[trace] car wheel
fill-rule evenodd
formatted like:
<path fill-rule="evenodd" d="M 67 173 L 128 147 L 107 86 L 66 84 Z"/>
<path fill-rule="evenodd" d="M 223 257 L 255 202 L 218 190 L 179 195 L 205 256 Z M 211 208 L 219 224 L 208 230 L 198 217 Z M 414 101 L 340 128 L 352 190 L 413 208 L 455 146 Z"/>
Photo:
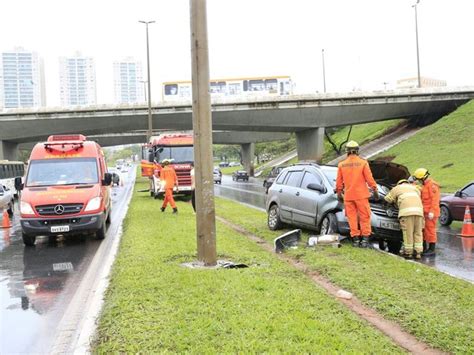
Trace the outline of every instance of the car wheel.
<path fill-rule="evenodd" d="M 386 249 L 386 243 L 383 239 L 379 239 L 378 242 L 379 250 L 385 251 Z"/>
<path fill-rule="evenodd" d="M 36 236 L 32 236 L 22 233 L 22 238 L 25 245 L 31 247 L 35 245 Z"/>
<path fill-rule="evenodd" d="M 7 212 L 9 216 L 9 217 L 13 217 L 14 211 L 13 212 L 14 207 L 13 202 L 11 202 L 8 207 Z"/>
<path fill-rule="evenodd" d="M 321 223 L 320 230 L 320 235 L 326 235 L 331 234 L 338 233 L 337 222 L 337 221 L 336 217 L 334 213 L 328 213 L 323 219 Z"/>
<path fill-rule="evenodd" d="M 270 230 L 277 230 L 282 228 L 283 224 L 280 218 L 279 213 L 279 209 L 278 205 L 274 204 L 270 207 L 270 208 L 268 212 L 267 224 Z"/>
<path fill-rule="evenodd" d="M 400 251 L 402 244 L 402 242 L 400 241 L 395 241 L 391 240 L 393 241 L 387 241 L 388 250 L 390 253 L 398 255 Z"/>
<path fill-rule="evenodd" d="M 446 206 L 442 205 L 440 209 L 440 214 L 439 221 L 441 225 L 445 226 L 449 226 L 452 222 L 452 218 L 450 214 L 449 210 Z"/>
<path fill-rule="evenodd" d="M 111 211 L 112 213 L 111 209 L 109 209 L 106 221 L 106 224 L 109 225 L 111 224 Z"/>
<path fill-rule="evenodd" d="M 101 240 L 105 238 L 106 234 L 106 223 L 104 222 L 99 230 L 96 231 L 95 235 L 96 239 Z"/>

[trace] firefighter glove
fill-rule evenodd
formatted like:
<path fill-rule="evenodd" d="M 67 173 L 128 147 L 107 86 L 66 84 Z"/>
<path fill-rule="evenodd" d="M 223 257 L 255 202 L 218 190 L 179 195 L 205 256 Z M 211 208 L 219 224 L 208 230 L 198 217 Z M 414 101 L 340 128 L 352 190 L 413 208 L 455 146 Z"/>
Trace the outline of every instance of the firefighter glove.
<path fill-rule="evenodd" d="M 429 212 L 428 215 L 428 219 L 431 220 L 434 218 L 434 213 L 433 212 Z"/>

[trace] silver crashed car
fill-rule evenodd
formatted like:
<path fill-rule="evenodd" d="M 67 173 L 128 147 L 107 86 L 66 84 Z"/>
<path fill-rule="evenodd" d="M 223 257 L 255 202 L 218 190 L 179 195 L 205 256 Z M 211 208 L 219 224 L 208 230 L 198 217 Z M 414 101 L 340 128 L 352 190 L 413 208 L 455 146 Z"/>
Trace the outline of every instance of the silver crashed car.
<path fill-rule="evenodd" d="M 345 235 L 349 235 L 349 225 L 344 213 L 344 205 L 338 201 L 335 191 L 335 182 L 337 174 L 337 167 L 304 162 L 286 168 L 279 174 L 269 190 L 266 202 L 266 208 L 268 216 L 267 223 L 270 230 L 277 230 L 287 224 L 317 231 L 321 234 L 339 233 Z M 398 219 L 398 211 L 394 206 L 388 205 L 382 199 L 399 180 L 408 178 L 410 174 L 407 168 L 398 164 L 382 161 L 369 161 L 370 168 L 378 186 L 380 200 L 370 199 L 371 211 L 372 238 L 377 239 L 382 250 L 387 246 L 390 252 L 398 254 L 402 243 L 402 235 Z"/>

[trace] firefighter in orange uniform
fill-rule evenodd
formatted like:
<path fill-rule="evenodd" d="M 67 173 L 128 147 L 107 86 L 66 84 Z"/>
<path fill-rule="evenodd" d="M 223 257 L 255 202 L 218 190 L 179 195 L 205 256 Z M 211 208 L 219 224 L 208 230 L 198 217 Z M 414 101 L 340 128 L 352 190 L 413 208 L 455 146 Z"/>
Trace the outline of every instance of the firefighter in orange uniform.
<path fill-rule="evenodd" d="M 435 256 L 435 252 L 437 237 L 436 225 L 440 214 L 440 209 L 439 205 L 440 201 L 440 191 L 439 184 L 429 177 L 429 173 L 427 169 L 423 168 L 418 168 L 412 176 L 422 184 L 421 193 L 425 222 L 425 226 L 423 230 L 423 239 L 427 248 L 424 251 L 423 256 Z"/>
<path fill-rule="evenodd" d="M 173 189 L 175 185 L 178 192 L 178 181 L 176 173 L 174 169 L 169 165 L 170 161 L 169 159 L 164 159 L 162 162 L 162 168 L 160 171 L 160 179 L 164 184 L 165 195 L 163 204 L 160 211 L 164 212 L 167 206 L 168 201 L 173 209 L 173 214 L 178 212 L 173 196 Z"/>
<path fill-rule="evenodd" d="M 354 141 L 349 141 L 346 146 L 347 158 L 338 164 L 338 169 L 336 183 L 336 191 L 340 202 L 344 201 L 345 211 L 349 224 L 352 241 L 353 246 L 367 248 L 369 244 L 369 238 L 371 234 L 371 225 L 370 218 L 371 212 L 370 205 L 368 200 L 370 196 L 369 187 L 373 190 L 375 199 L 378 200 L 379 196 L 376 183 L 373 177 L 369 166 L 366 160 L 359 157 L 359 147 L 358 143 Z"/>

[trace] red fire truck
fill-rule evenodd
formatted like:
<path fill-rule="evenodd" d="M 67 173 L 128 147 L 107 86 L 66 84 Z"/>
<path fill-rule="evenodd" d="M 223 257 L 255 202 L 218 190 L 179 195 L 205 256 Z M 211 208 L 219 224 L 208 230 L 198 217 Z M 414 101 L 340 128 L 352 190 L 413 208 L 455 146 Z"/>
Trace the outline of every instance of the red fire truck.
<path fill-rule="evenodd" d="M 175 170 L 178 178 L 179 192 L 189 194 L 193 191 L 192 190 L 190 173 L 192 168 L 191 164 L 194 162 L 193 135 L 184 133 L 176 133 L 172 134 L 163 134 L 159 136 L 150 138 L 152 139 L 146 150 L 141 165 L 142 176 L 149 177 L 150 183 L 150 196 L 157 198 L 162 195 L 164 191 L 161 186 L 160 179 L 161 162 L 165 159 L 171 160 L 171 165 Z"/>

